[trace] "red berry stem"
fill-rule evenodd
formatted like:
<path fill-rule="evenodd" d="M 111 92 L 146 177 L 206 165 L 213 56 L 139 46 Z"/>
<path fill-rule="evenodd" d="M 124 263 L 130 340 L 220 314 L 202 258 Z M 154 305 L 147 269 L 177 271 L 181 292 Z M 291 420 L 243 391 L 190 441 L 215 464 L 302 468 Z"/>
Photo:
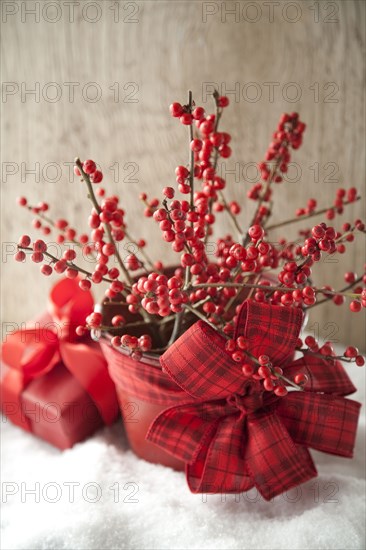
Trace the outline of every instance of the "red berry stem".
<path fill-rule="evenodd" d="M 217 326 L 210 322 L 205 315 L 203 315 L 200 311 L 193 307 L 188 304 L 183 304 L 183 307 L 195 315 L 195 316 L 204 321 L 223 337 L 228 340 L 228 336 L 223 332 L 218 329 Z"/>
<path fill-rule="evenodd" d="M 355 297 L 359 295 L 351 294 L 346 294 L 348 290 L 349 290 L 359 283 L 363 280 L 363 276 L 359 276 L 355 281 L 348 285 L 337 291 L 319 290 L 319 292 L 323 292 L 324 293 L 332 295 L 330 296 L 337 295 L 347 295 L 351 297 Z M 325 298 L 318 301 L 313 304 L 306 307 L 306 309 L 309 309 L 321 304 L 327 302 L 332 299 L 330 298 L 332 297 L 325 297 Z"/>
<path fill-rule="evenodd" d="M 97 200 L 95 196 L 89 175 L 84 172 L 83 165 L 78 157 L 75 160 L 75 164 L 78 168 L 87 186 L 89 194 L 88 196 L 92 202 L 97 213 L 99 214 L 101 213 L 101 209 Z M 127 269 L 124 264 L 120 255 L 116 244 L 113 238 L 109 224 L 110 223 L 102 223 L 107 233 L 109 241 L 114 247 L 115 251 L 115 256 L 130 286 L 132 287 L 133 281 Z"/>
<path fill-rule="evenodd" d="M 275 163 L 272 169 L 269 177 L 267 181 L 265 189 L 262 193 L 260 197 L 254 214 L 251 221 L 250 226 L 252 226 L 257 223 L 260 209 L 263 203 L 272 183 L 274 179 L 277 174 L 277 171 L 282 162 L 282 157 L 278 158 Z M 244 246 L 249 243 L 249 238 L 248 233 L 244 241 Z M 266 221 L 270 218 L 270 211 L 267 216 Z M 265 225 L 264 220 L 260 225 Z"/>
<path fill-rule="evenodd" d="M 242 239 L 244 234 L 242 229 L 239 224 L 235 215 L 231 211 L 230 207 L 225 197 L 223 190 L 218 190 L 218 194 L 220 197 L 223 204 L 224 208 L 228 214 L 232 221 L 238 233 L 239 238 Z M 216 89 L 213 95 L 215 100 L 216 108 L 215 132 L 217 132 L 219 124 L 222 114 L 223 110 L 220 106 L 219 101 L 219 94 Z M 219 152 L 217 148 L 215 150 L 215 155 L 214 160 L 213 167 L 216 173 L 217 164 L 219 156 Z M 212 204 L 210 206 L 210 211 L 211 213 Z"/>
<path fill-rule="evenodd" d="M 193 106 L 193 95 L 191 90 L 188 91 L 188 104 L 187 106 L 188 112 L 191 117 L 191 122 L 188 126 L 189 148 L 189 175 L 190 197 L 190 211 L 194 212 L 195 208 L 194 201 L 194 152 L 190 145 L 193 140 L 193 120 L 192 116 Z M 169 347 L 179 336 L 185 310 L 182 311 L 177 313 L 175 319 L 173 329 L 168 344 Z M 191 272 L 190 267 L 188 264 L 185 269 L 185 277 L 184 290 L 189 286 L 191 279 Z M 188 249 L 188 253 L 192 253 L 187 244 L 186 243 L 185 248 Z M 191 227 L 193 231 L 194 224 L 193 221 L 191 221 Z M 169 219 L 170 215 L 168 215 Z M 166 208 L 167 210 L 167 203 Z"/>
<path fill-rule="evenodd" d="M 282 227 L 296 222 L 305 220 L 313 217 L 318 216 L 327 212 L 330 210 L 336 211 L 338 207 L 336 206 L 329 206 L 331 207 L 321 209 L 313 212 L 309 214 L 302 216 L 295 217 L 286 220 L 266 227 L 267 232 L 268 231 Z M 344 206 L 352 204 L 362 198 L 359 196 L 352 201 L 347 201 L 343 203 Z"/>
<path fill-rule="evenodd" d="M 89 278 L 91 278 L 93 274 L 77 265 L 73 262 L 64 260 L 66 265 L 74 270 L 84 274 Z M 43 256 L 45 256 L 51 259 L 53 264 L 61 260 L 55 256 L 44 249 L 42 252 Z M 31 253 L 34 253 L 34 249 L 30 247 L 24 247 L 26 246 L 17 245 L 18 249 Z M 112 283 L 114 281 L 104 276 L 100 279 L 108 283 Z M 124 286 L 127 291 L 130 290 L 128 286 Z"/>
<path fill-rule="evenodd" d="M 146 262 L 149 266 L 150 270 L 154 270 L 156 268 L 155 267 L 152 261 L 143 248 L 139 246 L 138 242 L 134 239 L 133 238 L 126 229 L 125 227 L 124 229 L 125 236 L 129 241 L 130 243 L 135 245 L 139 250 L 141 254 L 144 258 Z M 145 271 L 148 271 L 143 263 L 142 262 L 142 266 Z"/>
<path fill-rule="evenodd" d="M 343 355 L 335 356 L 337 355 L 325 355 L 319 352 L 315 352 L 307 348 L 296 348 L 296 350 L 304 354 L 305 355 L 310 355 L 321 358 L 325 360 L 330 361 L 339 360 L 343 362 L 352 363 L 355 361 L 350 358 L 346 357 Z"/>
<path fill-rule="evenodd" d="M 194 153 L 193 149 L 191 149 L 190 145 L 193 140 L 193 120 L 188 127 L 189 137 L 189 149 L 190 153 L 189 158 L 190 173 L 189 174 L 190 196 L 190 210 L 194 212 Z M 188 112 L 192 115 L 193 103 L 192 90 L 189 91 Z M 192 224 L 193 227 L 193 221 Z"/>
<path fill-rule="evenodd" d="M 193 119 L 188 127 L 189 141 L 189 173 L 190 197 L 190 211 L 194 212 L 195 208 L 194 203 L 194 152 L 190 145 L 193 140 Z M 189 285 L 191 279 L 191 275 L 190 266 L 187 266 L 185 270 L 185 288 Z M 188 111 L 191 116 L 193 107 L 193 99 L 192 92 L 193 91 L 189 90 L 188 95 Z M 177 325 L 180 325 L 182 315 L 178 314 L 177 317 Z M 192 230 L 194 226 L 193 220 L 191 223 Z M 173 335 L 175 331 L 179 327 L 174 327 Z"/>
<path fill-rule="evenodd" d="M 57 240 L 61 236 L 63 237 L 62 241 L 56 241 L 60 244 L 64 242 L 65 240 L 63 236 L 66 236 L 66 241 L 72 243 L 79 248 L 83 250 L 85 245 L 85 243 L 76 239 L 75 237 L 70 238 L 68 234 L 71 230 L 75 234 L 75 230 L 69 228 L 67 221 L 62 220 L 58 220 L 63 222 L 67 224 L 64 226 L 59 225 L 53 220 L 42 212 L 38 211 L 37 207 L 29 205 L 25 207 L 32 213 L 32 214 L 48 224 L 51 227 L 62 234 L 57 236 Z M 95 258 L 92 251 L 88 252 L 91 257 Z M 81 235 L 81 238 L 88 237 L 85 235 Z M 51 230 L 48 226 L 49 231 L 47 232 L 51 232 Z"/>

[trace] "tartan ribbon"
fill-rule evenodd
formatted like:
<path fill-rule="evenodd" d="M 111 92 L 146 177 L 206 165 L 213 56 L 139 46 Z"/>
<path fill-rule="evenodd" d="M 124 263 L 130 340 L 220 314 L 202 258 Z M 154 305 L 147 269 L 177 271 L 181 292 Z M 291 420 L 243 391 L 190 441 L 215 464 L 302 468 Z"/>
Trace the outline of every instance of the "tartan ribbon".
<path fill-rule="evenodd" d="M 312 355 L 293 361 L 296 343 L 301 328 L 302 310 L 245 301 L 239 313 L 235 336 L 243 334 L 248 343 L 248 350 L 255 356 L 262 354 L 269 355 L 274 364 L 283 368 L 285 376 L 306 372 L 310 378 L 305 392 L 291 391 L 286 397 L 278 398 L 271 393 L 261 390 L 258 382 L 246 380 L 240 368 L 225 350 L 225 340 L 207 324 L 200 321 L 191 327 L 162 355 L 160 361 L 163 369 L 186 394 L 188 403 L 178 404 L 163 411 L 153 422 L 146 437 L 169 453 L 186 463 L 187 482 L 192 492 L 232 492 L 247 491 L 255 485 L 264 498 L 269 499 L 317 475 L 308 447 L 346 457 L 352 457 L 360 404 L 342 397 L 356 391 L 340 362 L 329 363 Z"/>
<path fill-rule="evenodd" d="M 2 346 L 2 359 L 7 368 L 2 386 L 0 407 L 6 412 L 6 404 L 13 403 L 19 405 L 12 411 L 11 418 L 13 422 L 28 431 L 33 431 L 30 419 L 23 414 L 22 403 L 22 393 L 33 380 L 46 374 L 61 362 L 90 396 L 94 402 L 101 416 L 106 424 L 111 424 L 118 414 L 118 404 L 114 385 L 108 374 L 106 361 L 99 347 L 77 337 L 75 330 L 78 325 L 85 323 L 85 319 L 92 309 L 94 302 L 91 292 L 80 290 L 77 280 L 63 279 L 51 289 L 48 309 L 50 313 L 43 314 L 38 321 L 8 335 Z"/>

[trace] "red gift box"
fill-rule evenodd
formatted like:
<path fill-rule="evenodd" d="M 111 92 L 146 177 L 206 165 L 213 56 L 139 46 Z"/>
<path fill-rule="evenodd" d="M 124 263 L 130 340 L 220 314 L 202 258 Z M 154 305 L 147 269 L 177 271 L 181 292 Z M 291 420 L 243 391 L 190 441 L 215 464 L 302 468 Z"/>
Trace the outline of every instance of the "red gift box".
<path fill-rule="evenodd" d="M 0 407 L 6 417 L 15 424 L 47 441 L 60 449 L 66 449 L 83 440 L 105 424 L 111 424 L 118 416 L 118 407 L 114 384 L 109 376 L 106 362 L 97 343 L 76 337 L 75 328 L 80 324 L 84 324 L 86 315 L 93 309 L 93 299 L 91 293 L 82 291 L 75 280 L 65 279 L 54 286 L 50 294 L 49 313 L 43 314 L 24 329 L 16 331 L 8 336 L 2 346 L 2 366 Z"/>

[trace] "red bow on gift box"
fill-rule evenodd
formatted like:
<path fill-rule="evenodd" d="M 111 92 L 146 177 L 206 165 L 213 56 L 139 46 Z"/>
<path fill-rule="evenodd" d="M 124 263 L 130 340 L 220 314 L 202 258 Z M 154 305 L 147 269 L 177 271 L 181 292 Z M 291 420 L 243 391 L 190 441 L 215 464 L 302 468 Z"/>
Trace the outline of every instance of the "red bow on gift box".
<path fill-rule="evenodd" d="M 24 411 L 25 394 L 43 377 L 49 373 L 57 371 L 59 375 L 55 376 L 54 384 L 48 383 L 48 390 L 36 391 L 42 396 L 41 405 L 48 405 L 47 400 L 56 401 L 55 397 L 72 401 L 83 393 L 88 393 L 87 399 L 79 398 L 85 406 L 92 401 L 104 423 L 109 424 L 115 419 L 118 413 L 118 405 L 114 385 L 109 376 L 106 362 L 98 346 L 77 337 L 75 330 L 79 324 L 84 325 L 86 316 L 93 308 L 93 298 L 90 292 L 81 290 L 77 280 L 64 279 L 55 285 L 51 290 L 48 309 L 50 313 L 45 313 L 24 329 L 16 331 L 7 336 L 2 346 L 2 361 L 8 367 L 1 382 L 1 408 L 13 422 L 28 431 L 34 432 L 40 429 Z M 56 435 L 56 427 L 51 424 L 45 428 L 45 434 L 38 433 L 61 448 L 71 447 L 73 436 L 65 437 Z M 28 400 L 33 403 L 36 398 L 33 396 Z M 86 423 L 88 419 L 84 419 L 84 433 Z M 75 419 L 76 424 L 83 421 Z M 90 430 L 92 421 L 89 417 Z M 55 401 L 54 406 L 60 406 Z"/>
<path fill-rule="evenodd" d="M 352 457 L 360 404 L 341 396 L 353 393 L 355 389 L 339 361 L 330 363 L 314 356 L 293 360 L 297 339 L 301 328 L 302 313 L 299 309 L 268 305 L 247 301 L 241 307 L 235 337 L 242 334 L 248 343 L 248 351 L 256 357 L 262 354 L 268 355 L 274 365 L 282 368 L 286 377 L 291 377 L 298 372 L 305 372 L 309 379 L 304 391 L 290 391 L 286 397 L 278 398 L 271 393 L 260 390 L 257 382 L 246 380 L 240 368 L 225 350 L 225 340 L 204 322 L 198 322 L 185 332 L 161 357 L 161 365 L 167 373 L 187 394 L 187 403 L 166 409 L 153 421 L 146 438 L 186 463 L 187 481 L 192 492 L 234 492 L 247 491 L 255 485 L 264 498 L 269 499 L 317 475 L 308 447 L 346 457 Z"/>

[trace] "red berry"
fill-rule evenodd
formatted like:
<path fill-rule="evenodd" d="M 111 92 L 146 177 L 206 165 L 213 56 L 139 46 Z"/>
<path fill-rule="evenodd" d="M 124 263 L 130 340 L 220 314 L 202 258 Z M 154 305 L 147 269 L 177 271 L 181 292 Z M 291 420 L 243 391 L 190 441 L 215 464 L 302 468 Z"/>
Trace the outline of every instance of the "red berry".
<path fill-rule="evenodd" d="M 190 144 L 190 146 L 191 150 L 195 152 L 199 152 L 202 148 L 202 141 L 199 139 L 193 139 Z"/>
<path fill-rule="evenodd" d="M 26 206 L 27 204 L 27 199 L 24 197 L 18 197 L 17 200 L 18 205 L 21 206 Z"/>
<path fill-rule="evenodd" d="M 41 268 L 41 273 L 47 276 L 51 275 L 53 271 L 52 267 L 48 264 L 44 264 Z"/>
<path fill-rule="evenodd" d="M 120 338 L 119 336 L 115 336 L 111 338 L 111 342 L 112 346 L 117 347 L 119 347 L 121 343 Z"/>
<path fill-rule="evenodd" d="M 77 278 L 78 274 L 78 271 L 70 267 L 68 267 L 65 272 L 66 277 L 73 279 Z"/>
<path fill-rule="evenodd" d="M 352 302 L 351 300 L 349 307 L 352 312 L 358 312 L 360 311 L 362 307 L 361 302 L 357 300 L 353 300 Z"/>
<path fill-rule="evenodd" d="M 138 269 L 140 265 L 138 258 L 133 254 L 129 254 L 131 255 L 127 256 L 126 261 L 127 268 L 133 271 Z"/>
<path fill-rule="evenodd" d="M 29 247 L 31 240 L 29 236 L 27 235 L 23 235 L 19 240 L 18 245 L 22 247 Z"/>
<path fill-rule="evenodd" d="M 279 397 L 283 397 L 286 396 L 288 392 L 286 388 L 283 386 L 278 386 L 274 389 L 274 393 Z"/>
<path fill-rule="evenodd" d="M 240 335 L 236 340 L 236 344 L 238 348 L 243 350 L 247 348 L 247 343 L 244 336 Z"/>
<path fill-rule="evenodd" d="M 355 273 L 351 272 L 346 272 L 344 276 L 345 282 L 350 283 L 350 284 L 354 283 L 357 277 L 357 275 Z"/>
<path fill-rule="evenodd" d="M 234 351 L 236 349 L 236 345 L 235 340 L 231 339 L 226 341 L 225 347 L 226 351 L 230 352 L 230 353 Z"/>
<path fill-rule="evenodd" d="M 172 199 L 174 196 L 175 192 L 173 188 L 171 187 L 166 187 L 164 188 L 163 189 L 163 193 L 168 199 Z"/>
<path fill-rule="evenodd" d="M 96 184 L 101 182 L 103 179 L 103 175 L 101 171 L 97 170 L 90 176 L 91 182 Z"/>
<path fill-rule="evenodd" d="M 113 280 L 118 278 L 120 273 L 118 269 L 114 267 L 114 268 L 109 269 L 108 274 L 111 279 L 113 279 Z"/>
<path fill-rule="evenodd" d="M 41 228 L 41 224 L 40 220 L 36 219 L 35 218 L 32 222 L 33 227 L 37 229 Z"/>
<path fill-rule="evenodd" d="M 359 355 L 357 356 L 355 361 L 357 366 L 364 366 L 365 362 L 365 360 L 363 356 Z"/>
<path fill-rule="evenodd" d="M 184 179 L 188 177 L 189 175 L 189 171 L 186 166 L 180 165 L 176 167 L 175 172 L 177 178 L 181 178 Z M 178 201 L 174 201 L 175 203 Z"/>
<path fill-rule="evenodd" d="M 65 260 L 58 260 L 54 265 L 54 271 L 59 274 L 63 273 L 67 268 L 67 265 Z"/>
<path fill-rule="evenodd" d="M 124 317 L 121 315 L 117 315 L 113 317 L 111 321 L 112 326 L 116 327 L 120 327 L 121 326 L 126 322 Z"/>
<path fill-rule="evenodd" d="M 262 238 L 264 234 L 264 232 L 263 228 L 259 225 L 254 225 L 249 228 L 248 233 L 253 242 L 256 242 Z"/>
<path fill-rule="evenodd" d="M 354 358 L 359 354 L 357 353 L 359 353 L 357 348 L 352 346 L 348 346 L 346 350 L 345 351 L 345 357 Z"/>
<path fill-rule="evenodd" d="M 26 254 L 21 250 L 20 250 L 14 255 L 14 259 L 19 262 L 24 262 L 26 258 Z"/>
<path fill-rule="evenodd" d="M 258 370 L 258 375 L 262 378 L 269 378 L 271 374 L 271 373 L 270 369 L 266 366 L 260 366 Z"/>
<path fill-rule="evenodd" d="M 79 281 L 79 286 L 82 290 L 86 291 L 90 289 L 91 287 L 91 281 L 87 279 L 84 279 Z"/>
<path fill-rule="evenodd" d="M 312 228 L 312 234 L 315 238 L 319 239 L 325 236 L 325 232 L 324 228 L 320 225 L 317 225 Z"/>
<path fill-rule="evenodd" d="M 241 211 L 241 209 L 239 205 L 236 201 L 232 201 L 230 204 L 230 210 L 233 215 L 238 215 Z"/>
<path fill-rule="evenodd" d="M 173 117 L 179 117 L 181 116 L 183 112 L 183 108 L 181 104 L 177 102 L 175 102 L 170 105 L 170 112 Z"/>
<path fill-rule="evenodd" d="M 229 158 L 231 155 L 231 149 L 228 145 L 224 144 L 220 146 L 219 149 L 220 156 L 224 158 Z"/>
<path fill-rule="evenodd" d="M 92 312 L 86 319 L 86 321 L 90 327 L 94 328 L 98 328 L 102 323 L 102 314 L 98 312 Z"/>
<path fill-rule="evenodd" d="M 225 96 L 220 96 L 217 101 L 218 101 L 218 105 L 223 108 L 228 106 L 229 104 L 229 98 Z"/>
<path fill-rule="evenodd" d="M 109 243 L 104 244 L 102 249 L 102 253 L 107 256 L 112 256 L 115 252 L 115 248 L 114 244 L 109 242 Z"/>
<path fill-rule="evenodd" d="M 34 252 L 31 256 L 32 261 L 36 263 L 41 263 L 43 261 L 44 257 L 42 253 L 40 252 Z"/>
<path fill-rule="evenodd" d="M 192 123 L 192 115 L 189 113 L 183 113 L 180 117 L 180 122 L 184 125 L 191 125 Z"/>
<path fill-rule="evenodd" d="M 195 120 L 201 120 L 204 116 L 205 112 L 203 107 L 197 107 L 193 110 L 192 115 Z"/>
<path fill-rule="evenodd" d="M 87 329 L 83 326 L 80 326 L 76 327 L 75 331 L 78 336 L 83 336 L 87 333 Z"/>
<path fill-rule="evenodd" d="M 266 391 L 273 391 L 275 386 L 270 378 L 265 378 L 263 382 L 263 386 Z"/>
<path fill-rule="evenodd" d="M 334 296 L 332 300 L 334 304 L 339 306 L 344 304 L 343 303 L 345 302 L 345 297 L 343 295 L 339 294 Z"/>
<path fill-rule="evenodd" d="M 129 335 L 125 334 L 120 338 L 120 342 L 122 346 L 129 347 L 131 340 L 132 337 Z"/>
<path fill-rule="evenodd" d="M 254 369 L 253 369 L 252 365 L 248 364 L 244 364 L 242 367 L 242 370 L 245 376 L 249 377 L 250 376 L 254 373 Z"/>
<path fill-rule="evenodd" d="M 315 338 L 309 335 L 305 339 L 305 344 L 311 349 L 316 347 L 317 346 L 317 342 L 316 342 Z"/>
<path fill-rule="evenodd" d="M 238 350 L 236 351 L 234 351 L 231 356 L 233 360 L 233 361 L 238 362 L 242 362 L 244 358 L 244 353 L 242 351 Z"/>
<path fill-rule="evenodd" d="M 92 160 L 86 160 L 83 164 L 83 169 L 85 173 L 89 175 L 93 174 L 96 170 L 96 165 L 94 161 Z"/>
<path fill-rule="evenodd" d="M 66 261 L 72 261 L 76 258 L 76 254 L 75 250 L 71 249 L 67 249 L 63 254 L 63 259 Z"/>
<path fill-rule="evenodd" d="M 39 239 L 33 243 L 33 250 L 36 252 L 44 252 L 47 250 L 47 246 L 45 242 L 43 240 Z"/>
<path fill-rule="evenodd" d="M 307 375 L 303 373 L 298 373 L 300 374 L 295 375 L 294 380 L 296 384 L 301 385 L 305 384 L 308 380 L 308 376 Z"/>

